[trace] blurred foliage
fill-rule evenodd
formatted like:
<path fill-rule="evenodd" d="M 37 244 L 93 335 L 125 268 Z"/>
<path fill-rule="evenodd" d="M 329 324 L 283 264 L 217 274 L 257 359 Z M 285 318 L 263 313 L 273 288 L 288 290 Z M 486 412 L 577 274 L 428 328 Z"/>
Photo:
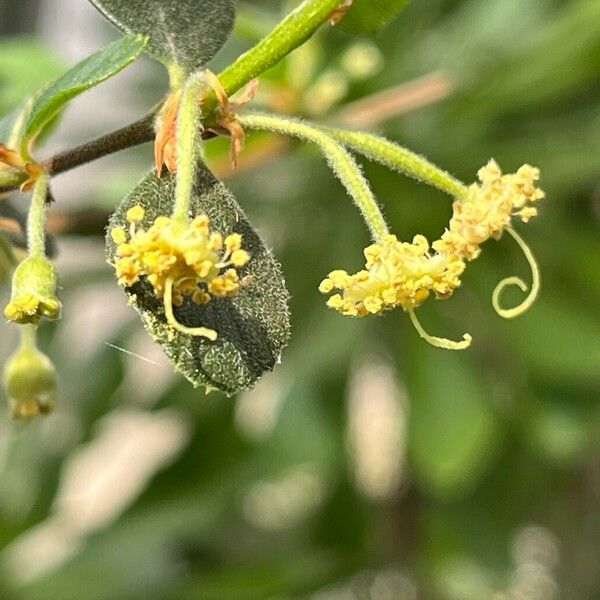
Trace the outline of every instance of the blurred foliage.
<path fill-rule="evenodd" d="M 468 182 L 491 155 L 508 171 L 526 162 L 540 167 L 548 201 L 525 234 L 541 265 L 544 289 L 536 306 L 519 320 L 503 321 L 491 309 L 490 293 L 499 278 L 515 273 L 526 277 L 526 264 L 508 238 L 488 243 L 481 258 L 468 268 L 462 289 L 447 303 L 429 303 L 420 313 L 429 330 L 449 335 L 469 331 L 475 339 L 471 350 L 456 355 L 424 345 L 400 312 L 368 320 L 347 320 L 325 308 L 315 286 L 332 267 L 358 268 L 367 236 L 353 207 L 315 152 L 271 137 L 251 135 L 238 173 L 225 173 L 238 200 L 272 246 L 283 267 L 292 296 L 293 337 L 280 366 L 253 391 L 234 400 L 198 392 L 172 373 L 140 338 L 140 325 L 102 264 L 102 233 L 64 238 L 58 260 L 92 247 L 95 262 L 63 270 L 65 320 L 43 329 L 43 350 L 52 356 L 61 375 L 61 407 L 50 419 L 25 426 L 0 421 L 0 597 L 34 600 L 104 599 L 415 598 L 450 600 L 513 598 L 586 600 L 600 596 L 600 324 L 597 299 L 600 292 L 600 3 L 588 0 L 416 0 L 371 42 L 334 29 L 325 31 L 263 78 L 259 100 L 268 106 L 335 120 L 338 110 L 361 98 L 436 71 L 451 83 L 444 97 L 379 123 L 375 104 L 373 128 L 425 155 Z M 398 235 L 439 234 L 451 213 L 448 198 L 376 166 L 364 167 Z M 9 110 L 33 84 L 32 70 L 46 72 L 47 57 L 24 42 L 1 42 L 0 81 L 2 110 Z M 252 43 L 289 3 L 259 2 L 242 5 L 235 36 L 216 60 L 221 65 Z M 99 172 L 80 208 L 109 193 L 114 205 L 135 179 Z M 360 42 L 383 56 L 378 66 L 355 78 L 340 58 Z M 227 149 L 223 141 L 206 144 L 211 166 L 223 175 Z M 373 365 L 389 369 L 394 384 L 378 385 Z M 366 486 L 368 476 L 379 482 L 391 470 L 397 475 L 385 489 Z M 11 327 L 2 325 L 3 358 L 14 342 Z M 105 342 L 138 352 L 159 365 L 119 352 Z M 314 97 L 321 99 L 323 111 L 314 111 Z M 140 98 L 139 114 L 151 108 Z M 358 414 L 361 427 L 349 428 Z"/>

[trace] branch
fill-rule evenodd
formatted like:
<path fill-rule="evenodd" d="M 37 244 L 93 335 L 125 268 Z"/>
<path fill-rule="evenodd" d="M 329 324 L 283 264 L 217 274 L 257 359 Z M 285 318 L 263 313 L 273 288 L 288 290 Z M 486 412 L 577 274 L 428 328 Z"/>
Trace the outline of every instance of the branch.
<path fill-rule="evenodd" d="M 322 24 L 326 22 L 340 5 L 343 0 L 305 0 L 298 8 L 291 13 L 264 38 L 220 73 L 218 77 L 228 96 L 232 95 L 250 81 L 277 63 L 311 37 Z M 151 141 L 154 137 L 154 120 L 156 112 L 153 112 L 134 123 L 90 142 L 58 154 L 42 163 L 51 177 L 112 153 Z M 213 114 L 218 104 L 215 93 L 211 92 L 203 101 L 203 111 L 205 115 Z M 24 173 L 21 179 L 9 185 L 0 186 L 0 199 L 6 194 L 17 189 L 28 176 Z M 215 134 L 207 131 L 203 138 L 214 137 Z M 210 116 L 206 120 L 207 129 L 210 129 Z"/>
<path fill-rule="evenodd" d="M 154 123 L 155 113 L 152 112 L 136 122 L 76 147 L 59 153 L 41 163 L 49 176 L 54 176 L 110 154 L 154 140 Z M 17 182 L 13 185 L 0 187 L 0 196 L 18 189 L 21 183 L 28 177 L 24 172 L 21 176 L 22 180 Z"/>
<path fill-rule="evenodd" d="M 54 176 L 107 155 L 154 140 L 154 112 L 129 125 L 74 148 L 59 153 L 42 163 L 50 176 Z"/>
<path fill-rule="evenodd" d="M 311 37 L 329 18 L 342 4 L 344 0 L 306 0 L 297 9 L 292 12 L 282 21 L 266 36 L 253 47 L 241 56 L 219 74 L 218 78 L 228 97 L 232 95 L 250 81 L 278 63 L 285 57 Z M 215 93 L 211 92 L 205 99 L 203 105 L 203 114 L 208 114 L 216 109 L 218 103 Z"/>

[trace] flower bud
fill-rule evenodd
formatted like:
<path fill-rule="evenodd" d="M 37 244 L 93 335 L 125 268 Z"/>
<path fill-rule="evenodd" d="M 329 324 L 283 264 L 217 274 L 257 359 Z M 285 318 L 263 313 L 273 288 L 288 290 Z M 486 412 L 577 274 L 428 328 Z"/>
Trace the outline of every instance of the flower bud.
<path fill-rule="evenodd" d="M 46 414 L 54 410 L 56 391 L 56 373 L 54 365 L 48 357 L 31 344 L 24 344 L 9 358 L 4 367 L 3 378 L 4 385 L 11 404 L 11 417 L 15 419 L 30 419 L 40 414 Z"/>
<path fill-rule="evenodd" d="M 42 256 L 29 256 L 18 265 L 13 274 L 11 299 L 4 310 L 4 314 L 7 319 L 22 324 L 37 324 L 41 318 L 56 319 L 60 316 L 61 303 L 56 296 L 57 277 L 53 264 L 46 258 Z"/>

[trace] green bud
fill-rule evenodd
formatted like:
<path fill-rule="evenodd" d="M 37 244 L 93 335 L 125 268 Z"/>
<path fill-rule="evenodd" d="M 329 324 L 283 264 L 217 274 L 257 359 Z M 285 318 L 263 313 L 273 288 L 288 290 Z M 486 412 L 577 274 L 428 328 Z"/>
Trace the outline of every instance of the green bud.
<path fill-rule="evenodd" d="M 30 419 L 40 414 L 46 414 L 54 410 L 56 391 L 56 370 L 49 357 L 40 351 L 32 344 L 24 344 L 9 358 L 4 367 L 3 378 L 4 385 L 11 404 L 11 416 L 15 419 Z"/>
<path fill-rule="evenodd" d="M 7 319 L 20 324 L 37 324 L 41 318 L 56 319 L 60 316 L 61 304 L 56 295 L 57 278 L 53 263 L 43 256 L 29 256 L 18 265 L 13 274 L 11 299 L 4 310 L 4 314 Z"/>

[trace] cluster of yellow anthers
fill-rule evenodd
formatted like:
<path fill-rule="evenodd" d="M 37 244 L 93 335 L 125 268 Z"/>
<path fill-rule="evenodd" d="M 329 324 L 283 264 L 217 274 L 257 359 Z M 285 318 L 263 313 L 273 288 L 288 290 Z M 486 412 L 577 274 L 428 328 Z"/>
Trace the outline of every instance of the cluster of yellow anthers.
<path fill-rule="evenodd" d="M 37 324 L 41 318 L 56 319 L 60 316 L 61 303 L 54 297 L 47 297 L 43 298 L 34 293 L 24 293 L 10 301 L 6 306 L 4 310 L 4 316 L 10 321 L 22 324 Z"/>
<path fill-rule="evenodd" d="M 497 164 L 491 161 L 477 173 L 481 183 L 470 185 L 464 198 L 456 199 L 453 205 L 453 214 L 448 227 L 440 239 L 430 245 L 425 237 L 417 234 L 411 243 L 401 242 L 391 234 L 365 249 L 366 268 L 352 275 L 342 270 L 333 271 L 320 284 L 320 291 L 326 294 L 339 290 L 327 302 L 328 306 L 345 315 L 364 316 L 398 306 L 409 312 L 415 324 L 413 311 L 433 293 L 438 300 L 448 298 L 460 284 L 460 277 L 465 268 L 465 263 L 479 256 L 480 245 L 491 237 L 498 239 L 506 228 L 510 230 L 512 216 L 518 216 L 524 223 L 537 214 L 537 209 L 531 204 L 543 198 L 545 194 L 534 185 L 539 177 L 538 169 L 525 165 L 514 174 L 503 175 Z"/>
<path fill-rule="evenodd" d="M 460 283 L 460 276 L 464 269 L 464 263 L 460 260 L 450 260 L 440 254 L 431 254 L 428 240 L 422 235 L 415 236 L 412 243 L 401 242 L 393 235 L 388 235 L 380 242 L 367 247 L 364 251 L 366 262 L 365 269 L 351 275 L 341 270 L 332 271 L 327 278 L 322 281 L 319 288 L 322 293 L 328 293 L 336 289 L 343 291 L 343 295 L 337 294 L 330 297 L 327 304 L 345 315 L 354 316 L 361 316 L 378 313 L 385 309 L 400 306 L 406 310 L 413 309 L 423 303 L 433 291 L 438 298 L 447 298 Z"/>
<path fill-rule="evenodd" d="M 168 322 L 178 330 L 188 334 L 204 336 L 216 340 L 216 332 L 203 328 L 188 329 L 173 318 L 172 305 L 181 305 L 185 296 L 198 304 L 208 303 L 212 297 L 231 296 L 239 290 L 241 283 L 236 269 L 247 264 L 250 259 L 249 254 L 241 248 L 242 239 L 239 234 L 228 235 L 225 239 L 218 233 L 209 231 L 209 218 L 205 215 L 196 216 L 191 222 L 177 220 L 166 216 L 158 216 L 147 230 L 137 226 L 144 217 L 144 209 L 138 204 L 128 210 L 126 217 L 130 225 L 129 230 L 118 226 L 111 230 L 111 236 L 117 246 L 115 268 L 119 284 L 126 287 L 133 286 L 143 275 L 152 286 L 157 297 L 163 298 Z"/>
<path fill-rule="evenodd" d="M 534 184 L 539 178 L 539 170 L 526 164 L 514 174 L 503 175 L 497 163 L 492 160 L 477 173 L 481 184 L 474 183 L 468 189 L 466 197 L 454 201 L 453 214 L 448 228 L 440 239 L 432 244 L 433 249 L 450 256 L 458 256 L 466 260 L 473 260 L 479 255 L 481 244 L 491 238 L 499 239 L 503 231 L 511 226 L 511 217 L 516 216 L 526 223 L 537 214 L 537 208 L 531 205 L 544 198 L 544 192 Z"/>

